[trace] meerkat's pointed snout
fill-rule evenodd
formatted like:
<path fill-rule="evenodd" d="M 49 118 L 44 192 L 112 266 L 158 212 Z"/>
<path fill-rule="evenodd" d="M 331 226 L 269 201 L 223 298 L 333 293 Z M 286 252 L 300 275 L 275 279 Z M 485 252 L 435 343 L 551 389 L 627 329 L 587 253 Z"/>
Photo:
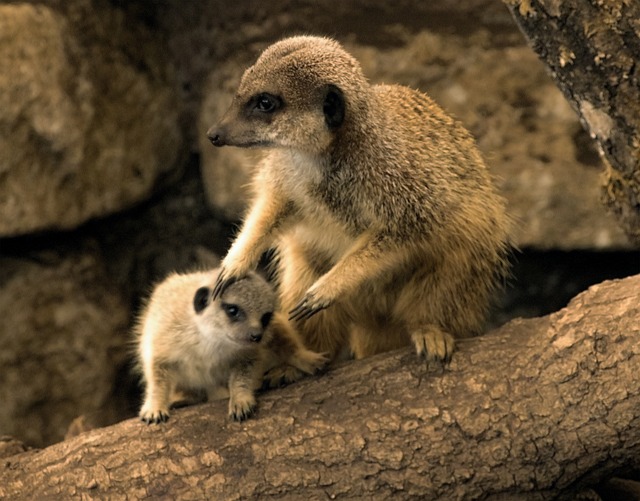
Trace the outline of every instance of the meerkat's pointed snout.
<path fill-rule="evenodd" d="M 226 145 L 225 136 L 223 129 L 217 125 L 211 127 L 207 132 L 207 136 L 213 145 L 219 147 Z"/>

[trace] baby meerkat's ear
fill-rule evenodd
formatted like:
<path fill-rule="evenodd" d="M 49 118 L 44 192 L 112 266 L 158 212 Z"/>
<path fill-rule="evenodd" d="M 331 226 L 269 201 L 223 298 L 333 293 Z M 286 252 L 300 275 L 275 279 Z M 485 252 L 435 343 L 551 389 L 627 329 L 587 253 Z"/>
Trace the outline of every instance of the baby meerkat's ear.
<path fill-rule="evenodd" d="M 263 314 L 260 320 L 262 325 L 263 329 L 266 329 L 270 323 L 273 317 L 273 312 L 268 312 L 264 314 Z"/>
<path fill-rule="evenodd" d="M 328 85 L 323 104 L 323 112 L 325 117 L 325 121 L 329 129 L 333 131 L 339 128 L 343 123 L 345 115 L 345 105 L 343 93 L 339 88 L 333 85 Z"/>
<path fill-rule="evenodd" d="M 211 299 L 212 291 L 207 287 L 200 287 L 196 292 L 194 296 L 193 303 L 194 309 L 197 314 L 201 313 L 209 304 Z"/>

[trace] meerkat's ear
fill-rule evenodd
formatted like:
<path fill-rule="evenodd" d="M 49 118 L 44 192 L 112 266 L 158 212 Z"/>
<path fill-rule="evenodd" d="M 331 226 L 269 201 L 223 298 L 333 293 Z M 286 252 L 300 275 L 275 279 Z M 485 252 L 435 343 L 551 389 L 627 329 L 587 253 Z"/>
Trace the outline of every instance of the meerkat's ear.
<path fill-rule="evenodd" d="M 206 287 L 200 287 L 196 292 L 194 296 L 193 303 L 194 309 L 197 314 L 201 313 L 210 303 L 212 293 L 210 289 Z"/>
<path fill-rule="evenodd" d="M 325 122 L 330 130 L 336 130 L 342 125 L 345 115 L 345 105 L 342 91 L 337 87 L 333 85 L 329 85 L 327 88 L 323 104 L 323 111 L 325 118 Z"/>

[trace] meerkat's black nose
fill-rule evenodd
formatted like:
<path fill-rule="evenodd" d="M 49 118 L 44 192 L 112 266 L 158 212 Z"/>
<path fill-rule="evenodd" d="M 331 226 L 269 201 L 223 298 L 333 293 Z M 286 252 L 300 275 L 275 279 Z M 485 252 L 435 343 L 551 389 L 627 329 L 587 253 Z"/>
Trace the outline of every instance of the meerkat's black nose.
<path fill-rule="evenodd" d="M 261 341 L 262 337 L 262 332 L 256 332 L 250 334 L 250 338 L 251 342 L 259 343 Z"/>
<path fill-rule="evenodd" d="M 218 147 L 223 146 L 226 144 L 224 137 L 222 132 L 216 128 L 212 128 L 207 132 L 207 136 L 213 145 Z"/>

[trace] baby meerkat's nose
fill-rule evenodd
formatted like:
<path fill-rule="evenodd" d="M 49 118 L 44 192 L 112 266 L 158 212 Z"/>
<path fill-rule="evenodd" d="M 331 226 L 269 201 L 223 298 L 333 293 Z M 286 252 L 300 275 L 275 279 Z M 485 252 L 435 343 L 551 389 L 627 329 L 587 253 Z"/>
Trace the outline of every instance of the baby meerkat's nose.
<path fill-rule="evenodd" d="M 249 337 L 251 342 L 258 343 L 260 342 L 263 336 L 262 332 L 252 332 Z"/>
<path fill-rule="evenodd" d="M 209 128 L 207 136 L 213 145 L 218 147 L 223 146 L 226 144 L 223 131 L 216 126 Z"/>

